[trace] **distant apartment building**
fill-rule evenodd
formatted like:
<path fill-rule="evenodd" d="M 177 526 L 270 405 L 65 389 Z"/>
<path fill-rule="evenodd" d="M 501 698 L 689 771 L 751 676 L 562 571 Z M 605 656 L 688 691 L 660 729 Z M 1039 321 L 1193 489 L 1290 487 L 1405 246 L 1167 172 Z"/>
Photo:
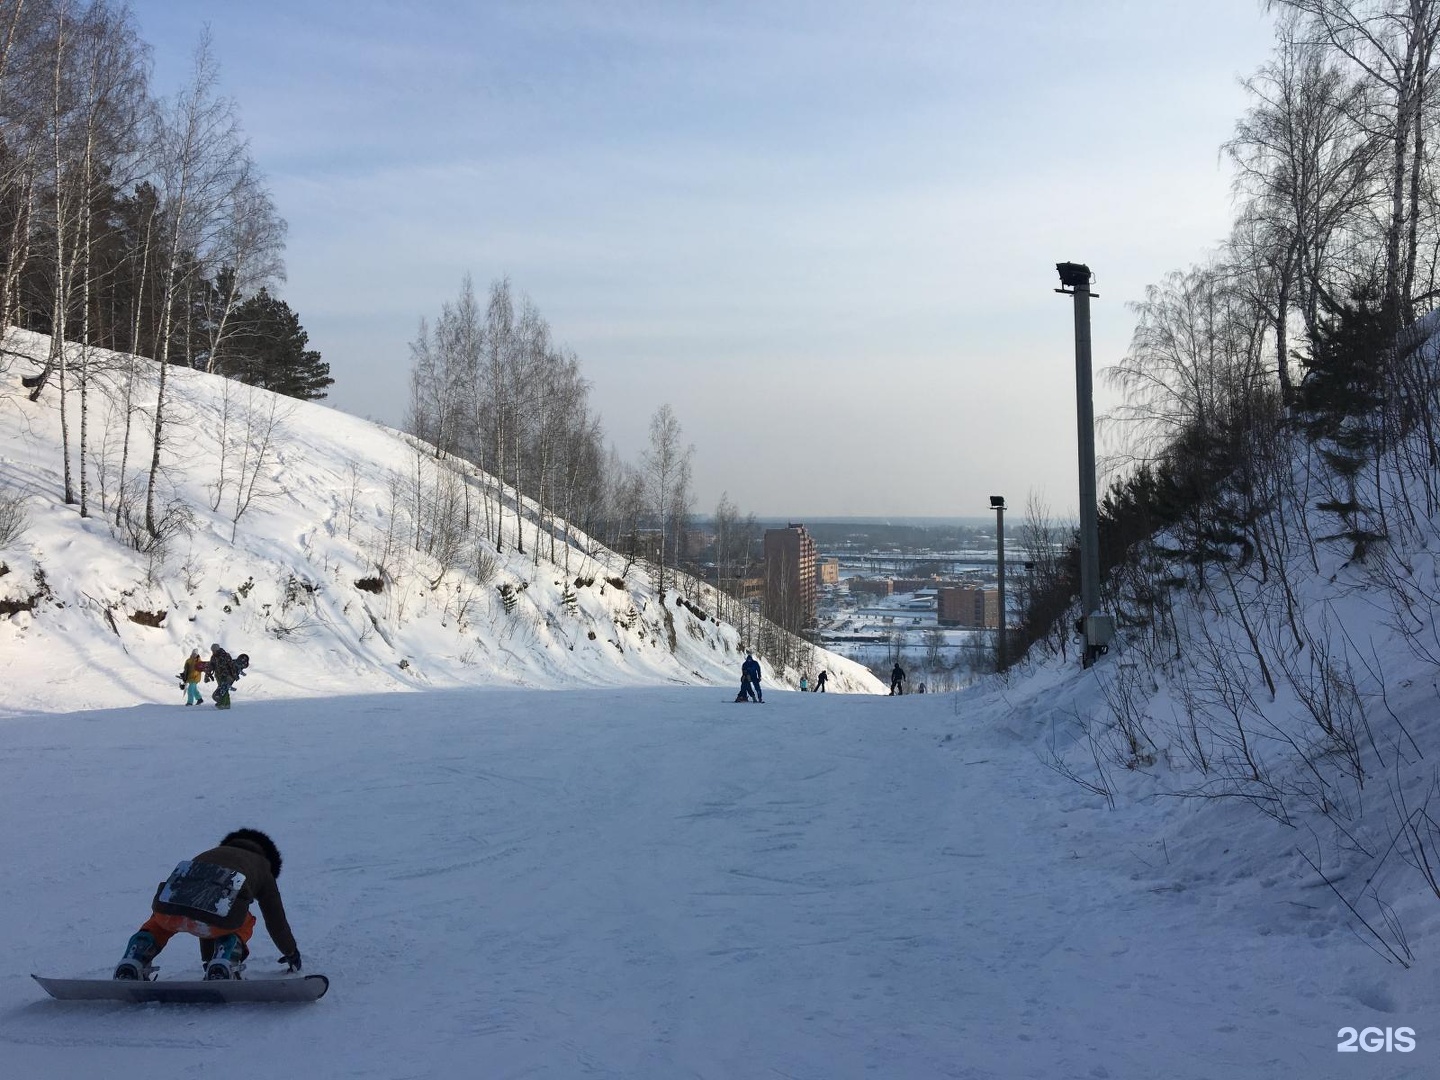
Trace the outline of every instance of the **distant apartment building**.
<path fill-rule="evenodd" d="M 818 558 L 816 565 L 818 583 L 822 585 L 828 585 L 839 584 L 839 570 L 840 562 L 839 557 L 831 557 Z"/>
<path fill-rule="evenodd" d="M 933 576 L 924 578 L 899 578 L 893 579 L 892 586 L 894 593 L 913 593 L 922 590 L 934 589 L 942 584 L 942 579 Z"/>
<path fill-rule="evenodd" d="M 887 597 L 893 594 L 893 583 L 889 578 L 875 579 L 868 579 L 857 577 L 847 579 L 848 590 L 854 595 L 865 595 L 879 597 Z"/>
<path fill-rule="evenodd" d="M 816 549 L 813 539 L 802 524 L 791 523 L 787 528 L 766 530 L 764 537 L 764 553 L 766 608 L 767 617 L 784 628 L 795 631 L 814 624 L 816 615 Z"/>
<path fill-rule="evenodd" d="M 968 628 L 998 628 L 999 602 L 998 590 L 981 588 L 973 586 L 952 586 L 938 588 L 937 599 L 937 621 L 940 626 Z"/>

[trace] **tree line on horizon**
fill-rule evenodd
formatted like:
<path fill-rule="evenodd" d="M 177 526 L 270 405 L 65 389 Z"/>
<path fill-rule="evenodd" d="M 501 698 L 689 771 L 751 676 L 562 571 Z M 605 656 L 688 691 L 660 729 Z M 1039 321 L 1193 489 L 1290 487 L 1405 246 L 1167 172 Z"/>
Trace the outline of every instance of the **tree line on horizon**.
<path fill-rule="evenodd" d="M 678 591 L 688 603 L 699 602 L 695 586 L 702 581 L 715 587 L 716 616 L 737 625 L 745 637 L 780 663 L 790 663 L 814 647 L 800 635 L 807 629 L 747 600 L 748 583 L 756 574 L 761 529 L 754 514 L 743 514 L 724 492 L 711 519 L 715 535 L 704 563 L 699 557 L 691 473 L 693 453 L 672 406 L 662 403 L 651 417 L 648 445 L 636 462 L 626 462 L 606 440 L 599 416 L 593 411 L 578 355 L 555 342 L 549 324 L 533 302 L 503 277 L 492 282 L 483 304 L 467 274 L 454 301 L 444 302 L 436 318 L 422 318 L 411 346 L 410 393 L 404 427 L 434 458 L 466 461 L 494 478 L 494 486 L 472 507 L 453 483 L 439 478 L 414 503 L 426 552 L 467 546 L 463 538 L 482 537 L 489 548 L 502 553 L 508 535 L 520 552 L 527 552 L 526 522 L 530 531 L 528 554 L 537 561 L 544 549 L 556 563 L 556 544 L 571 545 L 579 533 L 645 568 L 658 592 Z"/>
<path fill-rule="evenodd" d="M 690 477 L 693 448 L 681 443 L 682 428 L 670 405 L 661 405 L 651 419 L 650 444 L 638 466 L 622 461 L 613 446 L 607 449 L 599 416 L 593 411 L 578 355 L 554 341 L 550 326 L 531 299 L 516 293 L 507 277 L 492 282 L 483 307 L 467 274 L 454 302 L 445 302 L 434 321 L 423 317 L 411 346 L 410 392 L 404 427 L 437 456 L 464 459 L 492 476 L 501 485 L 479 510 L 485 534 L 497 552 L 503 551 L 505 521 L 527 519 L 525 499 L 539 508 L 533 516 L 537 537 L 564 522 L 621 553 L 653 563 L 657 588 L 664 590 L 668 571 L 680 566 L 693 505 Z M 517 530 L 515 544 L 524 552 L 524 533 Z"/>

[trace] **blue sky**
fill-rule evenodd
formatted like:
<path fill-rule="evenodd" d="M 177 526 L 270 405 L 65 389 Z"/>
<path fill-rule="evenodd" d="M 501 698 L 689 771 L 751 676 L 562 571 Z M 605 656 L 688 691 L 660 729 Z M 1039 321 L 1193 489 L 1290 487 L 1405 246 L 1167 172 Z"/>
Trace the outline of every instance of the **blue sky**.
<path fill-rule="evenodd" d="M 1095 360 L 1098 369 L 1123 355 L 1134 320 L 1126 305 L 1166 272 L 1200 260 L 1229 231 L 1230 174 L 1218 151 L 1245 105 L 1239 84 L 1268 54 L 1271 28 L 1258 0 L 1209 0 L 1203 5 L 1137 2 L 921 3 L 456 2 L 375 0 L 131 0 L 141 36 L 153 46 L 157 95 L 182 83 L 200 30 L 209 24 L 224 93 L 233 98 L 289 230 L 287 298 L 333 370 L 332 405 L 393 424 L 403 417 L 411 338 L 472 273 L 479 290 L 503 274 L 536 302 L 560 342 L 578 353 L 609 437 L 632 460 L 643 448 L 654 409 L 669 402 L 693 445 L 697 512 L 709 513 L 722 491 L 760 515 L 973 515 L 1003 492 L 1013 508 L 1038 491 L 1059 514 L 1075 508 L 1073 339 L 1069 301 L 1055 294 L 1055 261 L 1086 261 L 1096 271 Z"/>

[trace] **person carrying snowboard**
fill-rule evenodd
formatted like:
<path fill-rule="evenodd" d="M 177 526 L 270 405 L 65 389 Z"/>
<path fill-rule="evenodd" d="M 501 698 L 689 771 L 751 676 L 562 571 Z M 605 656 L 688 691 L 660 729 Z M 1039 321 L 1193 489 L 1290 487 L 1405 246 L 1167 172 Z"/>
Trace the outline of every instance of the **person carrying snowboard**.
<path fill-rule="evenodd" d="M 891 676 L 890 695 L 903 694 L 904 689 L 903 685 L 906 679 L 905 673 L 897 662 L 892 669 Z"/>
<path fill-rule="evenodd" d="M 152 902 L 152 915 L 131 938 L 112 978 L 119 980 L 138 980 L 151 978 L 153 960 L 175 934 L 185 932 L 198 938 L 205 980 L 238 979 L 257 920 L 249 911 L 252 900 L 259 904 L 267 932 L 282 954 L 279 962 L 288 964 L 290 971 L 301 971 L 301 956 L 285 914 L 277 882 L 283 860 L 271 837 L 256 829 L 244 828 L 228 833 L 218 846 L 179 863 L 168 879 L 161 883 Z"/>
<path fill-rule="evenodd" d="M 182 686 L 185 691 L 185 706 L 203 704 L 203 696 L 199 685 L 207 665 L 201 658 L 199 649 L 193 649 L 190 655 L 185 661 L 181 677 Z"/>
<path fill-rule="evenodd" d="M 763 703 L 763 693 L 761 689 L 761 667 L 751 654 L 747 652 L 746 659 L 742 665 L 742 687 L 748 687 L 751 699 L 759 703 Z"/>
<path fill-rule="evenodd" d="M 207 682 L 213 678 L 218 686 L 211 696 L 217 708 L 230 709 L 230 694 L 234 685 L 243 674 L 248 664 L 249 658 L 243 654 L 238 658 L 233 658 L 217 643 L 213 643 L 210 660 L 206 668 L 205 678 Z"/>

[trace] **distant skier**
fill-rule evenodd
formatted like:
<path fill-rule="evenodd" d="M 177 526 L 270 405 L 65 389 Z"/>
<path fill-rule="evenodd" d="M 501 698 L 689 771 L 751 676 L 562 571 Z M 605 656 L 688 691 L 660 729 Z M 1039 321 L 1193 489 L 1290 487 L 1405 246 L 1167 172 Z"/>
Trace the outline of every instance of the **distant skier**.
<path fill-rule="evenodd" d="M 808 675 L 802 674 L 799 684 L 799 688 L 801 692 L 806 692 L 809 690 Z"/>
<path fill-rule="evenodd" d="M 763 703 L 763 693 L 761 687 L 761 667 L 751 654 L 747 652 L 746 659 L 742 665 L 742 689 L 748 688 L 750 699 L 758 703 Z"/>
<path fill-rule="evenodd" d="M 826 684 L 828 677 L 828 673 L 824 670 L 820 670 L 817 675 L 816 686 L 816 691 L 821 693 L 826 692 Z"/>
<path fill-rule="evenodd" d="M 279 850 L 269 836 L 259 830 L 244 828 L 227 833 L 220 845 L 179 863 L 168 879 L 160 885 L 152 903 L 152 915 L 130 939 L 124 955 L 114 973 L 114 979 L 137 980 L 151 978 L 151 962 L 176 933 L 188 933 L 200 939 L 200 952 L 206 980 L 238 978 L 257 919 L 249 910 L 252 900 L 259 904 L 267 932 L 282 954 L 279 960 L 293 971 L 301 970 L 301 955 L 287 920 L 277 882 L 283 864 Z"/>
<path fill-rule="evenodd" d="M 903 694 L 904 690 L 904 683 L 906 679 L 906 674 L 897 662 L 892 669 L 891 676 L 890 695 L 896 695 Z"/>
<path fill-rule="evenodd" d="M 185 691 L 185 706 L 203 704 L 203 696 L 199 685 L 207 664 L 202 660 L 198 649 L 193 649 L 190 655 L 185 661 L 181 677 L 182 684 Z"/>

